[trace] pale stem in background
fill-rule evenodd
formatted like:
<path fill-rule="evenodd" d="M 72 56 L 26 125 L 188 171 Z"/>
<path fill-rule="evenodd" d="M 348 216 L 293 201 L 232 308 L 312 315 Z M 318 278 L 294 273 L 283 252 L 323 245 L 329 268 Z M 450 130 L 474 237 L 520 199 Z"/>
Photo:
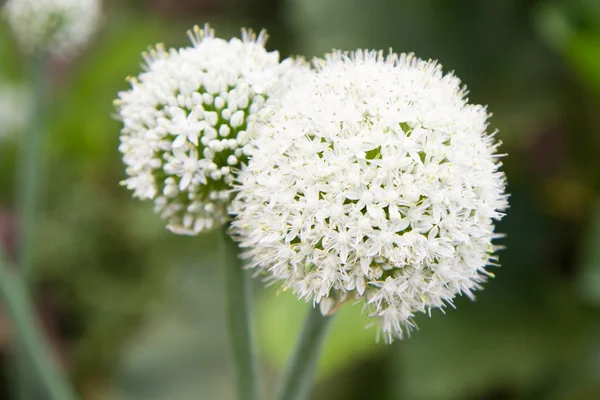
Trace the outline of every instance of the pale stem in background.
<path fill-rule="evenodd" d="M 239 256 L 239 249 L 236 243 L 223 231 L 222 237 L 223 245 L 222 249 L 224 256 L 225 295 L 226 311 L 229 333 L 231 357 L 233 365 L 236 386 L 237 400 L 260 400 L 259 389 L 258 368 L 252 333 L 252 319 L 251 315 L 252 299 L 251 278 L 248 271 L 243 270 L 242 261 Z"/>
<path fill-rule="evenodd" d="M 31 81 L 33 96 L 33 105 L 29 119 L 29 127 L 21 142 L 16 184 L 17 196 L 17 208 L 19 215 L 19 234 L 18 263 L 29 288 L 35 279 L 35 245 L 34 241 L 35 237 L 42 162 L 42 152 L 45 136 L 46 104 L 47 81 L 45 76 L 48 57 L 41 50 L 31 57 Z"/>
<path fill-rule="evenodd" d="M 3 254 L 0 248 L 0 290 L 4 307 L 12 323 L 15 335 L 20 344 L 19 350 L 26 359 L 28 367 L 39 377 L 45 392 L 51 400 L 77 400 L 78 397 L 63 375 L 55 357 L 36 320 L 34 307 L 29 297 L 24 281 L 16 270 L 12 270 L 6 262 Z"/>
<path fill-rule="evenodd" d="M 31 73 L 30 78 L 31 90 L 33 94 L 32 107 L 29 111 L 28 127 L 25 133 L 21 138 L 16 179 L 16 207 L 18 214 L 18 264 L 23 283 L 27 292 L 34 293 L 35 273 L 35 236 L 37 229 L 36 224 L 38 216 L 38 203 L 40 188 L 44 140 L 45 136 L 46 104 L 47 83 L 46 70 L 49 58 L 45 51 L 39 50 L 31 56 L 30 63 Z M 31 382 L 28 366 L 25 361 L 23 353 L 28 350 L 23 348 L 24 344 L 18 337 L 16 341 L 15 366 L 15 391 L 21 400 L 27 400 L 35 398 L 35 386 Z"/>

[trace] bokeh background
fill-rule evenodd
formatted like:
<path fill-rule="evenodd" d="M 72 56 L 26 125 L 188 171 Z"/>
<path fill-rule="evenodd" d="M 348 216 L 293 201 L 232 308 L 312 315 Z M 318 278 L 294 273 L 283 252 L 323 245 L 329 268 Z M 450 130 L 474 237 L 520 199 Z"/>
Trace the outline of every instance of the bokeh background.
<path fill-rule="evenodd" d="M 287 55 L 319 56 L 334 48 L 346 49 L 369 48 L 414 51 L 419 57 L 439 59 L 446 71 L 454 71 L 470 89 L 470 101 L 489 105 L 492 129 L 499 129 L 512 206 L 497 230 L 506 233 L 500 267 L 475 302 L 460 297 L 456 309 L 417 318 L 419 329 L 409 339 L 390 345 L 375 342 L 376 330 L 364 328 L 370 322 L 360 315 L 360 306 L 346 305 L 337 317 L 326 346 L 312 400 L 397 400 L 509 399 L 600 400 L 600 0 L 106 0 L 104 28 L 82 55 L 69 62 L 54 62 L 51 67 L 52 96 L 45 156 L 43 215 L 36 233 L 40 278 L 35 293 L 40 316 L 62 361 L 86 400 L 145 400 L 232 399 L 223 308 L 222 279 L 214 234 L 182 238 L 169 233 L 148 204 L 133 199 L 118 183 L 125 176 L 117 149 L 120 124 L 113 119 L 115 93 L 128 87 L 124 77 L 140 72 L 141 52 L 159 41 L 171 46 L 187 45 L 186 29 L 210 21 L 222 38 L 238 34 L 240 26 L 269 29 L 269 47 Z M 9 251 L 15 246 L 14 187 L 16 144 L 27 122 L 31 89 L 27 83 L 27 62 L 18 51 L 4 24 L 0 22 L 0 129 L 6 133 L 0 137 L 0 240 Z M 256 324 L 267 396 L 271 396 L 296 337 L 308 305 L 287 294 L 263 289 L 257 281 Z M 0 399 L 9 399 L 13 376 L 9 355 L 14 341 L 8 322 L 0 316 Z"/>

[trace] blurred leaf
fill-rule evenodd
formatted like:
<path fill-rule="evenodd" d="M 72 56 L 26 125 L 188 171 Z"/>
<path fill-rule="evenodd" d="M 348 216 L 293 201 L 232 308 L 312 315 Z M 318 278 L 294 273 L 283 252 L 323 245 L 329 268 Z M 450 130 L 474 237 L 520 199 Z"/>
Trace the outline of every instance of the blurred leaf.
<path fill-rule="evenodd" d="M 9 78 L 13 80 L 21 78 L 28 71 L 24 71 L 23 60 L 18 52 L 17 45 L 2 17 L 0 20 L 0 75 Z"/>
<path fill-rule="evenodd" d="M 535 15 L 537 28 L 541 35 L 550 46 L 559 51 L 567 47 L 572 38 L 573 33 L 571 24 L 568 20 L 566 14 L 554 3 L 548 2 L 540 7 Z"/>
<path fill-rule="evenodd" d="M 577 71 L 581 74 L 585 81 L 589 83 L 596 92 L 600 95 L 600 25 L 598 31 L 593 34 L 581 34 L 574 36 L 567 50 L 567 55 L 572 61 Z"/>
<path fill-rule="evenodd" d="M 291 292 L 283 292 L 276 296 L 275 289 L 264 292 L 259 302 L 258 315 L 258 327 L 260 348 L 266 358 L 278 372 L 282 372 L 294 347 L 308 308 L 310 304 L 297 299 Z M 368 329 L 364 327 L 375 322 L 361 314 L 362 305 L 345 304 L 336 314 L 319 363 L 319 376 L 324 377 L 337 371 L 341 368 L 373 355 L 373 353 L 384 350 L 386 346 L 376 343 L 377 332 L 375 328 Z"/>
<path fill-rule="evenodd" d="M 600 95 L 600 2 L 587 0 L 557 0 L 544 3 L 537 11 L 535 16 L 537 28 L 541 35 L 548 45 L 568 60 L 573 68 L 596 93 Z"/>

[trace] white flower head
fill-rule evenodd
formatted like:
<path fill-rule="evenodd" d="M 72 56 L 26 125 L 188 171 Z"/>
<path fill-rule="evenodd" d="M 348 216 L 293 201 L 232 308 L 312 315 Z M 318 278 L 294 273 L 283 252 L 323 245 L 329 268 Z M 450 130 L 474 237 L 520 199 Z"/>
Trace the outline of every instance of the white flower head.
<path fill-rule="evenodd" d="M 123 183 L 140 199 L 154 199 L 156 211 L 168 222 L 168 227 L 176 233 L 193 234 L 224 224 L 228 219 L 227 208 L 231 199 L 231 185 L 237 172 L 248 160 L 244 149 L 253 133 L 253 123 L 259 110 L 277 98 L 296 74 L 309 69 L 302 62 L 288 59 L 280 63 L 279 54 L 265 50 L 266 32 L 262 32 L 257 36 L 243 29 L 241 39 L 235 38 L 227 41 L 214 37 L 214 31 L 207 26 L 203 29 L 196 27 L 189 34 L 194 46 L 180 49 L 165 49 L 161 44 L 145 55 L 145 71 L 131 81 L 131 89 L 120 93 L 116 104 L 123 123 L 120 146 L 128 177 Z"/>
<path fill-rule="evenodd" d="M 507 206 L 504 175 L 499 169 L 494 138 L 486 132 L 488 114 L 485 107 L 469 104 L 459 80 L 451 74 L 444 75 L 439 64 L 418 59 L 411 54 L 391 54 L 385 57 L 382 52 L 358 51 L 350 54 L 335 52 L 315 62 L 316 72 L 308 79 L 287 92 L 278 104 L 264 109 L 265 117 L 257 122 L 257 137 L 249 147 L 250 163 L 239 175 L 239 192 L 230 210 L 237 215 L 231 229 L 251 260 L 250 266 L 265 274 L 272 281 L 280 281 L 300 297 L 320 304 L 324 314 L 341 302 L 351 299 L 362 300 L 369 315 L 379 319 L 381 332 L 387 341 L 403 337 L 413 325 L 413 315 L 450 304 L 457 294 L 471 295 L 490 274 L 484 269 L 494 262 L 494 221 L 499 220 Z"/>
<path fill-rule="evenodd" d="M 21 47 L 27 52 L 33 52 L 37 50 L 47 51 L 55 56 L 64 57 L 70 56 L 87 42 L 98 28 L 101 18 L 101 0 L 8 0 L 4 7 L 4 13 L 7 21 Z"/>

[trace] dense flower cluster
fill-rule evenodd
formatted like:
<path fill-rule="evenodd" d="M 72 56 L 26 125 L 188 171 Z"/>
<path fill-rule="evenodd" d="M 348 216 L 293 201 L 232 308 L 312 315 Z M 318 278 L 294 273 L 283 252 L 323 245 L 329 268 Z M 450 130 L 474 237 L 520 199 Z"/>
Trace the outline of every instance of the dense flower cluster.
<path fill-rule="evenodd" d="M 231 186 L 236 172 L 247 160 L 244 148 L 252 134 L 252 125 L 258 111 L 277 97 L 296 74 L 307 69 L 302 63 L 288 59 L 280 63 L 279 54 L 265 50 L 266 33 L 256 35 L 244 30 L 241 39 L 236 38 L 226 41 L 215 37 L 213 29 L 196 27 L 189 35 L 193 43 L 192 47 L 168 50 L 160 45 L 145 54 L 145 71 L 131 80 L 131 89 L 120 93 L 116 105 L 123 124 L 120 147 L 128 176 L 124 183 L 139 199 L 154 199 L 156 211 L 168 222 L 169 228 L 176 233 L 193 234 L 221 225 L 228 219 L 227 208 L 231 198 Z"/>
<path fill-rule="evenodd" d="M 273 281 L 280 281 L 302 298 L 321 304 L 324 314 L 336 304 L 351 299 L 363 300 L 368 314 L 379 318 L 382 333 L 387 341 L 401 337 L 411 328 L 413 314 L 449 304 L 458 293 L 470 296 L 490 274 L 484 269 L 494 262 L 494 221 L 500 219 L 507 205 L 504 174 L 498 170 L 497 142 L 486 132 L 488 113 L 483 106 L 469 104 L 459 80 L 451 74 L 444 75 L 440 65 L 404 54 L 384 56 L 381 52 L 359 51 L 351 54 L 336 52 L 315 63 L 316 73 L 287 92 L 281 101 L 264 109 L 256 127 L 258 137 L 248 146 L 249 164 L 239 175 L 239 193 L 232 205 L 233 231 L 251 259 L 251 266 L 263 272 Z"/>
<path fill-rule="evenodd" d="M 62 57 L 69 56 L 89 40 L 98 27 L 101 17 L 101 0 L 8 0 L 3 8 L 7 21 L 19 42 L 25 51 L 32 52 L 41 49 Z"/>

